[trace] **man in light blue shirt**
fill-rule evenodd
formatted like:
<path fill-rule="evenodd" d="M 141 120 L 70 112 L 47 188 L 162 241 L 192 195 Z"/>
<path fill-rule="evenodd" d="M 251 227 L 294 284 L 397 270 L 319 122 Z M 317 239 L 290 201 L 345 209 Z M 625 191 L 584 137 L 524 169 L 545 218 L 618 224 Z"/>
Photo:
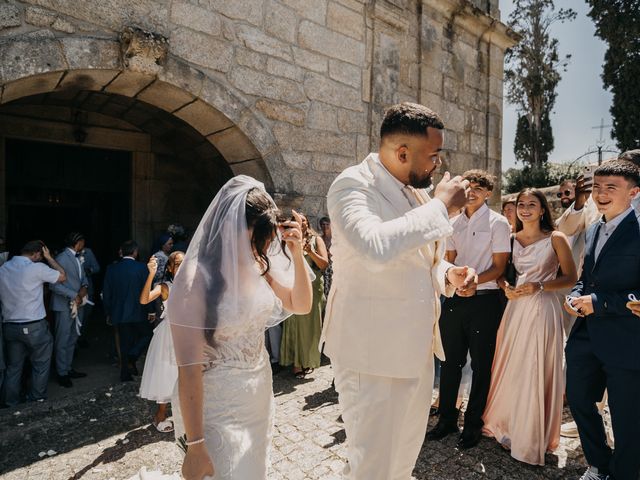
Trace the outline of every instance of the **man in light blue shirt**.
<path fill-rule="evenodd" d="M 40 241 L 29 241 L 22 249 L 20 255 L 13 258 L 0 267 L 0 301 L 2 305 L 3 334 L 6 347 L 7 365 L 5 384 L 6 402 L 9 406 L 17 404 L 20 398 L 20 382 L 25 359 L 28 355 L 32 366 L 31 390 L 27 395 L 28 400 L 45 400 L 52 353 L 53 340 L 46 321 L 43 297 L 43 287 L 45 283 L 55 284 L 66 280 L 66 273 L 51 256 L 46 246 Z M 43 257 L 52 268 L 40 263 Z"/>

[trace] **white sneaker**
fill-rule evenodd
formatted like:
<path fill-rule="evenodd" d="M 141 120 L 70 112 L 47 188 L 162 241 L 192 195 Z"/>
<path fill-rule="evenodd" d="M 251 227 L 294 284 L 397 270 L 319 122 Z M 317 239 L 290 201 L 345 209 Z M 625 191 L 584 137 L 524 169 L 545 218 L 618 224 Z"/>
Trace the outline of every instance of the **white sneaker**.
<path fill-rule="evenodd" d="M 561 431 L 560 435 L 563 437 L 570 438 L 578 438 L 579 436 L 577 427 L 576 423 L 574 421 L 563 424 L 561 427 Z"/>
<path fill-rule="evenodd" d="M 580 478 L 580 480 L 606 480 L 610 478 L 608 475 L 601 474 L 599 473 L 597 468 L 595 467 L 590 466 Z"/>

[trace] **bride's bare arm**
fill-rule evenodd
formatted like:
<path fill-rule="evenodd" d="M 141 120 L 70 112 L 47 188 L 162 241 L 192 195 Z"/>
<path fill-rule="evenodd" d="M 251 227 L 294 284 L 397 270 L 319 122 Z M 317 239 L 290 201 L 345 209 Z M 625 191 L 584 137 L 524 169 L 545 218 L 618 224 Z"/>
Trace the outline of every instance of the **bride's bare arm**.
<path fill-rule="evenodd" d="M 194 442 L 204 439 L 203 412 L 203 390 L 202 365 L 179 366 L 179 394 L 181 410 L 184 424 L 187 442 Z M 213 464 L 209 456 L 204 441 L 187 447 L 187 453 L 183 462 L 182 475 L 187 480 L 201 480 L 205 475 L 213 476 L 214 471 Z"/>
<path fill-rule="evenodd" d="M 284 222 L 281 226 L 282 238 L 286 243 L 291 254 L 294 265 L 294 285 L 290 288 L 285 287 L 267 274 L 266 278 L 277 297 L 281 300 L 285 309 L 291 313 L 301 315 L 309 313 L 311 309 L 313 299 L 313 295 L 311 283 L 307 270 L 302 247 L 301 217 L 296 211 L 292 211 L 295 221 Z"/>
<path fill-rule="evenodd" d="M 294 314 L 301 315 L 307 314 L 311 309 L 313 298 L 311 282 L 306 266 L 306 262 L 300 248 L 300 252 L 292 252 L 292 260 L 294 264 L 294 285 L 290 288 L 285 287 L 267 274 L 267 280 L 276 295 L 282 302 L 284 309 Z"/>

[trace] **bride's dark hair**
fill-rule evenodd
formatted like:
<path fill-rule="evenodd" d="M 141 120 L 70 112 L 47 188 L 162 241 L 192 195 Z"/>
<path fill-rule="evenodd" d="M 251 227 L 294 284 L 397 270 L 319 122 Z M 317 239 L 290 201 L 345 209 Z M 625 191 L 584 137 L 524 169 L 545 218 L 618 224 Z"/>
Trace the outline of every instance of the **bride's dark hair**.
<path fill-rule="evenodd" d="M 264 266 L 263 276 L 269 271 L 270 263 L 267 253 L 270 244 L 276 235 L 280 216 L 280 212 L 274 205 L 268 194 L 263 190 L 256 188 L 252 188 L 247 194 L 245 208 L 245 215 L 248 228 L 253 229 L 251 240 L 252 247 L 258 255 Z"/>

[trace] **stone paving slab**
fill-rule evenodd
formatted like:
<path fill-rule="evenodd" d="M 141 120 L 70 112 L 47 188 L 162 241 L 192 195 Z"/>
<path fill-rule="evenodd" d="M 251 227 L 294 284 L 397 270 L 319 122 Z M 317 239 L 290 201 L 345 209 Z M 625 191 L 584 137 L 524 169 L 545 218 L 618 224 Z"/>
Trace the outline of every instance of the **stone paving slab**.
<path fill-rule="evenodd" d="M 53 401 L 26 405 L 0 411 L 0 474 L 2 480 L 90 480 L 129 479 L 143 467 L 168 473 L 179 471 L 182 456 L 171 435 L 158 433 L 149 423 L 155 405 L 136 397 L 138 384 L 119 384 Z M 336 480 L 340 478 L 345 456 L 345 436 L 335 392 L 331 386 L 332 371 L 330 366 L 323 366 L 301 382 L 285 370 L 274 377 L 274 391 L 277 403 L 270 480 Z M 548 455 L 546 467 L 532 467 L 513 460 L 504 449 L 491 439 L 483 439 L 478 447 L 466 452 L 455 450 L 455 437 L 451 436 L 441 442 L 425 442 L 413 475 L 418 479 L 460 480 L 467 479 L 577 479 L 586 467 L 578 441 L 564 439 L 557 453 Z M 40 458 L 39 453 L 54 450 L 54 455 Z"/>

